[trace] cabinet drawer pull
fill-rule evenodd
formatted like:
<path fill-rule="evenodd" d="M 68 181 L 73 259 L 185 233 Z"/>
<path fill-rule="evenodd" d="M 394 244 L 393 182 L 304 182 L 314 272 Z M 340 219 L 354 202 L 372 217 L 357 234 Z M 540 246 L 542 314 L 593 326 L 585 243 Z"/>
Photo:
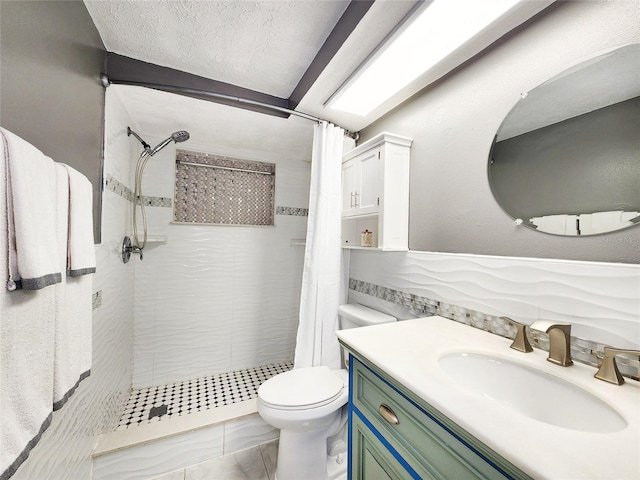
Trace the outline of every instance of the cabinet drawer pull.
<path fill-rule="evenodd" d="M 399 424 L 399 420 L 398 418 L 391 408 L 385 404 L 381 404 L 379 407 L 379 412 L 386 421 L 394 425 L 398 425 Z"/>

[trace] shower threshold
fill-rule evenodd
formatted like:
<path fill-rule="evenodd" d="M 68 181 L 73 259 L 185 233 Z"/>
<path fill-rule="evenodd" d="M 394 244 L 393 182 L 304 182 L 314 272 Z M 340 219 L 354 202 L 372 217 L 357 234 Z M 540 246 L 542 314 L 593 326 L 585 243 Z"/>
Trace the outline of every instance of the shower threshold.
<path fill-rule="evenodd" d="M 166 437 L 179 434 L 257 413 L 257 391 L 260 384 L 277 374 L 290 370 L 293 366 L 292 361 L 267 365 L 164 385 L 132 390 L 130 394 L 116 431 L 103 435 L 93 453 L 95 457 L 121 449 Z"/>

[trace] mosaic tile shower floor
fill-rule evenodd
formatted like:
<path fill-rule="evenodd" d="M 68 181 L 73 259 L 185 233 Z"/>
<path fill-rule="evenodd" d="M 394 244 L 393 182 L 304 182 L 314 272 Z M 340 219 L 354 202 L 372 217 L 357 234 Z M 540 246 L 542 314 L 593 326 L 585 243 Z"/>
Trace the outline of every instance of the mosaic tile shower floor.
<path fill-rule="evenodd" d="M 293 369 L 292 361 L 262 366 L 244 370 L 225 373 L 208 377 L 204 377 L 182 382 L 133 390 L 130 395 L 117 429 L 120 430 L 161 421 L 168 418 L 185 415 L 217 407 L 247 400 L 257 397 L 257 391 L 260 384 L 275 375 Z"/>

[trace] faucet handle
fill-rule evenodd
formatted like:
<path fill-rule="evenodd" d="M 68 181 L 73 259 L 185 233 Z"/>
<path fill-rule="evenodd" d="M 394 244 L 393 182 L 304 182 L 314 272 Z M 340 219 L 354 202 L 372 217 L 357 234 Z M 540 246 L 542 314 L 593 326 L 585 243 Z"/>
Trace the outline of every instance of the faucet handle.
<path fill-rule="evenodd" d="M 546 333 L 549 333 L 553 329 L 561 329 L 566 332 L 570 333 L 571 327 L 571 323 L 542 320 L 535 320 L 530 326 L 530 328 Z"/>
<path fill-rule="evenodd" d="M 527 325 L 518 322 L 508 317 L 504 316 L 501 319 L 508 322 L 516 328 L 516 334 L 514 339 L 510 347 L 510 348 L 526 353 L 534 351 L 530 344 L 526 335 L 526 329 Z"/>
<path fill-rule="evenodd" d="M 594 376 L 596 378 L 613 384 L 620 385 L 624 384 L 624 379 L 620 373 L 615 360 L 615 356 L 618 354 L 626 354 L 640 356 L 640 350 L 618 349 L 606 346 L 605 345 L 603 353 L 602 364 Z"/>

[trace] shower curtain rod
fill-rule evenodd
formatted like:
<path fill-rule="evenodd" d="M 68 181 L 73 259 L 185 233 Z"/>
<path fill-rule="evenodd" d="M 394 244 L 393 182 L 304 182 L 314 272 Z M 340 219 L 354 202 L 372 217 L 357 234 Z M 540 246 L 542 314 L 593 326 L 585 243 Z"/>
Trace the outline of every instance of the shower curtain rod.
<path fill-rule="evenodd" d="M 196 89 L 162 84 L 143 82 L 111 80 L 106 74 L 102 74 L 101 79 L 103 86 L 107 87 L 112 84 L 118 84 L 132 86 L 138 86 L 172 92 L 179 92 L 226 100 L 273 110 L 293 115 L 309 120 L 320 123 L 326 120 L 301 112 L 245 98 Z M 343 129 L 345 135 L 357 141 L 359 137 L 359 133 Z"/>
<path fill-rule="evenodd" d="M 246 173 L 250 173 L 266 175 L 274 175 L 274 172 L 268 172 L 256 170 L 244 169 L 239 168 L 227 167 L 216 165 L 190 162 L 182 160 L 176 160 L 176 164 L 186 165 L 200 167 L 217 169 L 231 171 L 237 171 Z"/>

